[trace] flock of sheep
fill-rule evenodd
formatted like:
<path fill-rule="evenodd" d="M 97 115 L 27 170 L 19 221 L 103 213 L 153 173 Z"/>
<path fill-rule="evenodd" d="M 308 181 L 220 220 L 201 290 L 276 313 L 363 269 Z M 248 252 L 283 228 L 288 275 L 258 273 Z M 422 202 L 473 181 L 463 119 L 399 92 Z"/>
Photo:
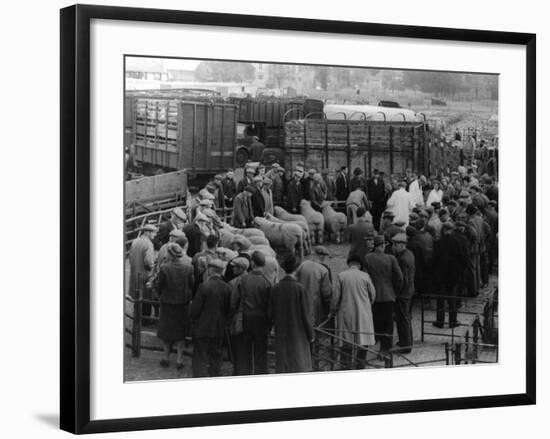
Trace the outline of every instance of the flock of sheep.
<path fill-rule="evenodd" d="M 224 222 L 219 230 L 220 240 L 220 251 L 225 260 L 235 256 L 235 250 L 248 252 L 261 251 L 266 257 L 266 271 L 275 277 L 278 269 L 275 250 L 289 251 L 301 259 L 306 255 L 311 253 L 313 244 L 323 244 L 325 231 L 329 239 L 333 236 L 336 243 L 343 243 L 343 235 L 347 227 L 347 219 L 346 215 L 333 209 L 330 203 L 325 201 L 321 206 L 322 212 L 315 211 L 308 200 L 301 200 L 301 214 L 293 214 L 278 206 L 274 206 L 274 215 L 268 214 L 264 217 L 255 217 L 251 228 L 235 228 Z"/>

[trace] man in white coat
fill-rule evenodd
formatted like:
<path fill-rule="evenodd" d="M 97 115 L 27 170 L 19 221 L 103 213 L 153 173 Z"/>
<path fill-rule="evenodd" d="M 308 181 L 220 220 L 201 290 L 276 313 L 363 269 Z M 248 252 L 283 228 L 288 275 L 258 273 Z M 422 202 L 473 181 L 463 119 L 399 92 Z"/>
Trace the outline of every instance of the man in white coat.
<path fill-rule="evenodd" d="M 394 223 L 401 222 L 405 222 L 404 228 L 408 227 L 409 223 L 409 216 L 415 206 L 415 201 L 412 194 L 405 190 L 406 185 L 405 181 L 398 184 L 400 188 L 393 193 L 387 203 L 387 208 L 394 213 Z M 414 184 L 414 182 L 410 185 Z"/>
<path fill-rule="evenodd" d="M 416 179 L 416 174 L 414 174 L 414 178 L 415 177 L 409 186 L 408 191 L 411 195 L 416 205 L 424 207 L 424 202 L 422 188 L 422 184 L 426 183 L 422 181 L 425 177 L 422 176 Z"/>

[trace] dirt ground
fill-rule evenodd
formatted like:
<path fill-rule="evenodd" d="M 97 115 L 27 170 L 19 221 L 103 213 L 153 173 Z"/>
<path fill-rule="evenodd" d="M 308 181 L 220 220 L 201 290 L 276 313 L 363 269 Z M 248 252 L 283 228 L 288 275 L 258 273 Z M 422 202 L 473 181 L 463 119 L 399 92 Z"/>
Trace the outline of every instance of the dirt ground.
<path fill-rule="evenodd" d="M 414 347 L 410 354 L 399 356 L 394 356 L 394 367 L 415 367 L 412 363 L 430 362 L 431 366 L 445 365 L 445 353 L 444 342 L 455 343 L 460 342 L 467 330 L 472 334 L 471 325 L 475 318 L 476 314 L 482 314 L 483 308 L 479 299 L 470 301 L 466 301 L 460 309 L 458 318 L 462 325 L 453 330 L 446 327 L 442 329 L 433 327 L 431 323 L 435 318 L 435 304 L 433 300 L 424 308 L 424 331 L 431 333 L 424 336 L 424 341 L 421 340 L 422 314 L 420 300 L 414 300 L 412 312 Z M 175 366 L 175 354 L 172 353 L 170 367 L 162 368 L 159 364 L 162 355 L 160 351 L 161 345 L 160 341 L 156 336 L 156 326 L 143 327 L 142 340 L 143 345 L 154 347 L 157 351 L 141 349 L 139 358 L 132 357 L 131 349 L 126 346 L 124 354 L 125 367 L 124 374 L 125 381 L 141 381 L 165 379 L 178 379 L 191 377 L 191 359 L 192 349 L 191 345 L 187 348 L 184 363 L 184 369 L 178 371 Z M 325 244 L 332 255 L 326 261 L 330 267 L 334 276 L 346 268 L 346 259 L 349 248 L 348 244 L 331 244 Z M 488 288 L 483 291 L 478 299 L 490 296 L 497 285 L 497 276 L 491 276 Z M 493 348 L 486 348 L 480 353 L 480 357 L 488 361 L 495 361 L 497 353 Z M 227 360 L 228 353 L 226 348 L 224 362 L 222 368 L 222 375 L 232 375 L 232 364 Z M 383 362 L 376 359 L 374 354 L 368 353 L 367 360 L 372 367 L 383 367 Z M 131 320 L 125 316 L 125 328 L 131 328 Z M 131 341 L 130 334 L 125 334 L 125 340 L 128 345 Z M 131 305 L 127 303 L 126 313 L 132 313 Z M 274 365 L 274 358 L 270 353 L 270 363 Z M 396 333 L 394 329 L 394 341 L 396 341 Z M 464 314 L 469 312 L 474 314 Z"/>

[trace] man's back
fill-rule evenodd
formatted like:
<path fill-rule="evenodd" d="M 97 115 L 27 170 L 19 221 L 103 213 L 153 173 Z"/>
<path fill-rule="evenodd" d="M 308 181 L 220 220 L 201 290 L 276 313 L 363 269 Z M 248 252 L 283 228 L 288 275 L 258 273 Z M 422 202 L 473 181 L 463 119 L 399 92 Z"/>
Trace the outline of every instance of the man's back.
<path fill-rule="evenodd" d="M 271 284 L 262 272 L 260 268 L 256 268 L 242 278 L 240 285 L 241 294 L 243 295 L 244 302 L 243 313 L 248 316 L 267 317 Z"/>
<path fill-rule="evenodd" d="M 376 302 L 394 302 L 396 297 L 396 293 L 401 287 L 403 277 L 395 256 L 375 251 L 366 255 L 365 260 L 365 270 L 371 277 L 375 287 L 376 293 Z"/>
<path fill-rule="evenodd" d="M 315 324 L 319 324 L 325 316 L 324 310 L 328 308 L 331 295 L 331 286 L 330 275 L 328 269 L 320 263 L 314 261 L 306 260 L 298 268 L 295 273 L 296 279 L 305 289 Z"/>
<path fill-rule="evenodd" d="M 223 337 L 225 328 L 230 311 L 231 303 L 231 287 L 219 276 L 213 276 L 200 285 L 191 308 L 191 316 L 194 321 L 193 330 L 193 336 L 198 338 L 205 337 Z"/>

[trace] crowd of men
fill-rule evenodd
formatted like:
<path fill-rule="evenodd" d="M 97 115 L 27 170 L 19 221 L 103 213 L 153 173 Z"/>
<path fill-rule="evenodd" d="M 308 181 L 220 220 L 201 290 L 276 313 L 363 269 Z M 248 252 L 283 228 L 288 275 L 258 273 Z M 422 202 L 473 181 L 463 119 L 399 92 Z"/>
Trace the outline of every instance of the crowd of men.
<path fill-rule="evenodd" d="M 413 295 L 427 301 L 436 297 L 436 327 L 445 328 L 445 303 L 448 310 L 448 328 L 460 325 L 457 315 L 463 297 L 476 297 L 489 281 L 489 274 L 496 268 L 498 251 L 498 185 L 493 178 L 463 167 L 430 180 L 410 170 L 401 176 L 387 176 L 375 169 L 369 178 L 357 167 L 349 177 L 347 166 L 341 167 L 335 176 L 327 170 L 311 169 L 306 173 L 301 162 L 294 167 L 291 179 L 281 166 L 276 163 L 268 168 L 247 166 L 243 178 L 236 183 L 232 170 L 213 179 L 189 201 L 187 212 L 180 208 L 174 209 L 170 219 L 158 227 L 147 224 L 130 248 L 130 294 L 160 301 L 158 336 L 165 346 L 161 367 L 169 367 L 170 352 L 174 346 L 177 352 L 176 367 L 182 370 L 184 349 L 190 334 L 193 341 L 192 372 L 193 377 L 220 375 L 224 345 L 232 361 L 234 375 L 268 374 L 267 352 L 269 335 L 274 334 L 276 373 L 312 371 L 315 353 L 314 328 L 329 321 L 342 345 L 340 360 L 343 369 L 364 368 L 367 350 L 362 349 L 352 358 L 352 346 L 376 347 L 382 359 L 391 350 L 406 354 L 413 349 L 411 313 Z M 347 213 L 350 248 L 347 260 L 347 269 L 335 275 L 326 263 L 329 252 L 325 247 L 317 246 L 310 257 L 299 261 L 292 253 L 277 254 L 284 276 L 274 275 L 262 251 L 250 252 L 238 245 L 229 249 L 221 248 L 218 230 L 222 221 L 215 209 L 232 208 L 232 225 L 241 228 L 251 228 L 253 218 L 273 212 L 273 207 L 279 205 L 294 213 L 299 213 L 301 199 L 308 199 L 315 209 L 325 200 L 340 201 L 342 211 Z M 154 301 L 145 301 L 142 312 L 145 324 L 154 310 Z M 394 322 L 398 341 L 394 346 Z"/>

